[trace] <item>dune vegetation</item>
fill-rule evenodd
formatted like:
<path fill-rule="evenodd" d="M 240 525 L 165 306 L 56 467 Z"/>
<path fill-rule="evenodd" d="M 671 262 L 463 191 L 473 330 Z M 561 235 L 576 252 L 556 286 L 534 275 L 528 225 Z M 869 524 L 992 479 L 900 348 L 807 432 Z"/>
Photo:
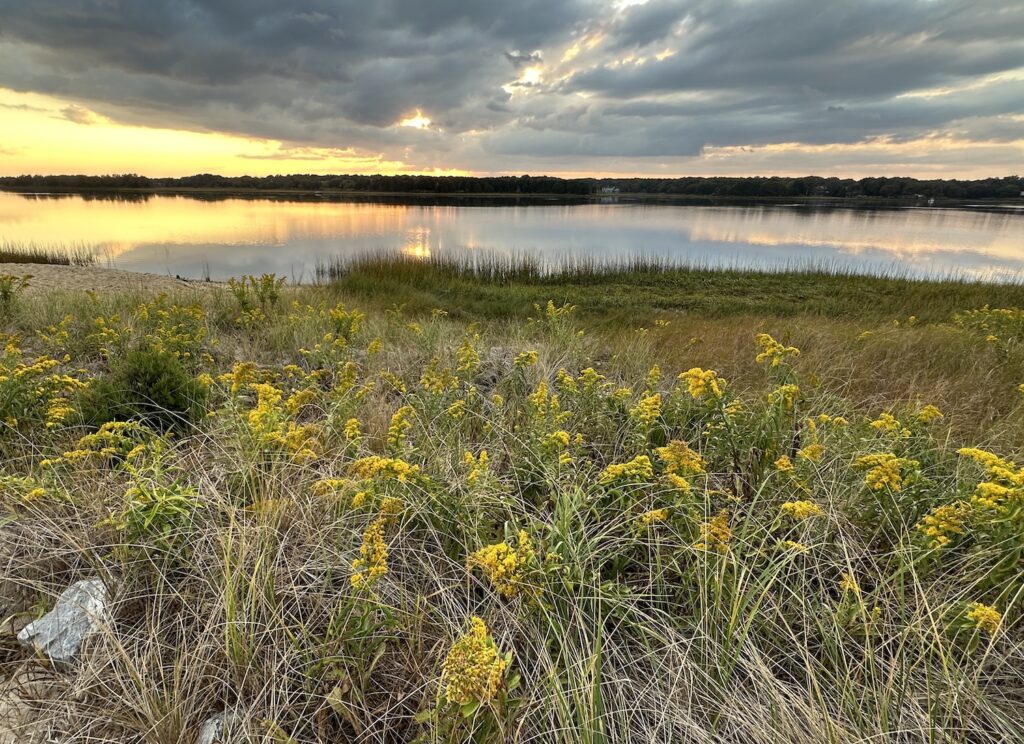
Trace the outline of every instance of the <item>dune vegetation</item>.
<path fill-rule="evenodd" d="M 476 275 L 400 261 L 346 267 L 321 286 L 291 288 L 269 275 L 174 295 L 32 292 L 31 279 L 0 277 L 0 615 L 0 713 L 17 720 L 15 732 L 61 741 L 192 742 L 209 719 L 223 715 L 227 741 L 564 742 L 987 742 L 1024 740 L 1024 314 L 1021 286 L 783 274 L 658 269 L 548 276 Z M 70 667 L 28 650 L 13 635 L 74 582 L 96 576 L 110 589 L 110 614 Z"/>

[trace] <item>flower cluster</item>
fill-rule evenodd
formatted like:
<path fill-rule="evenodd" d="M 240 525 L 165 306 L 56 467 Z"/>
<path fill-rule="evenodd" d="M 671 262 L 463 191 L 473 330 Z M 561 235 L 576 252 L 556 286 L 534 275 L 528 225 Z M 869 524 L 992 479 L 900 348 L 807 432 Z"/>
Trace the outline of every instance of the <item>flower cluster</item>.
<path fill-rule="evenodd" d="M 732 530 L 729 523 L 729 513 L 724 510 L 710 520 L 700 525 L 699 530 L 700 536 L 694 547 L 699 550 L 723 553 L 727 552 L 732 538 Z"/>
<path fill-rule="evenodd" d="M 447 701 L 456 705 L 485 704 L 494 699 L 503 686 L 505 673 L 510 660 L 499 651 L 483 620 L 478 617 L 471 617 L 469 631 L 454 642 L 442 664 L 441 683 Z"/>
<path fill-rule="evenodd" d="M 371 455 L 355 461 L 350 465 L 350 471 L 357 477 L 363 479 L 370 479 L 378 476 L 387 479 L 391 479 L 404 483 L 418 474 L 420 470 L 419 466 L 411 464 L 399 458 L 393 458 Z"/>
<path fill-rule="evenodd" d="M 506 541 L 488 545 L 470 554 L 468 561 L 468 568 L 480 568 L 498 592 L 504 596 L 510 598 L 518 594 L 523 588 L 526 575 L 537 559 L 530 535 L 524 531 L 519 531 L 513 545 Z"/>
<path fill-rule="evenodd" d="M 959 502 L 955 504 L 938 506 L 925 516 L 917 526 L 918 530 L 929 539 L 929 545 L 933 548 L 941 548 L 947 546 L 955 536 L 964 534 L 964 524 L 968 515 L 966 504 Z"/>
<path fill-rule="evenodd" d="M 371 588 L 381 576 L 387 575 L 388 567 L 387 563 L 388 551 L 384 535 L 387 518 L 383 516 L 374 520 L 365 530 L 360 550 L 360 557 L 353 561 L 352 565 L 353 573 L 350 578 L 352 586 L 358 590 Z"/>
<path fill-rule="evenodd" d="M 606 467 L 599 476 L 599 484 L 606 485 L 620 482 L 637 481 L 647 481 L 653 478 L 653 467 L 649 457 L 645 455 L 640 455 L 625 463 L 613 464 Z"/>
<path fill-rule="evenodd" d="M 699 401 L 711 400 L 716 401 L 722 398 L 726 385 L 726 381 L 718 376 L 717 372 L 694 367 L 680 374 L 678 379 L 686 383 L 688 393 L 694 400 Z"/>
<path fill-rule="evenodd" d="M 911 468 L 915 468 L 919 465 L 917 461 L 901 458 L 891 453 L 875 453 L 858 457 L 854 464 L 857 468 L 866 470 L 865 482 L 872 490 L 881 491 L 887 488 L 894 492 L 900 491 L 904 483 L 903 470 Z"/>
<path fill-rule="evenodd" d="M 995 607 L 976 602 L 972 602 L 968 606 L 965 616 L 977 629 L 982 630 L 990 634 L 995 634 L 998 630 L 1002 621 L 1002 615 Z"/>
<path fill-rule="evenodd" d="M 756 357 L 756 363 L 767 363 L 769 367 L 774 368 L 779 366 L 784 362 L 787 357 L 794 357 L 799 356 L 800 352 L 796 347 L 783 345 L 766 333 L 762 333 L 757 335 L 755 340 L 760 350 Z"/>
<path fill-rule="evenodd" d="M 780 508 L 783 513 L 795 520 L 803 520 L 822 515 L 822 509 L 816 504 L 807 500 L 797 500 L 783 503 Z"/>

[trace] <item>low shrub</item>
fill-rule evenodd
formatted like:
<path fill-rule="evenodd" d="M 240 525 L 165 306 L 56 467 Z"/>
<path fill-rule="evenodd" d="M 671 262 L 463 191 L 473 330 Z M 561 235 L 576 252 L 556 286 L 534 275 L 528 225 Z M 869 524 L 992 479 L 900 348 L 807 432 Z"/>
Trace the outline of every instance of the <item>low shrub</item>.
<path fill-rule="evenodd" d="M 109 372 L 93 381 L 80 395 L 79 402 L 83 423 L 92 427 L 119 420 L 140 420 L 160 431 L 185 429 L 201 415 L 206 395 L 205 387 L 190 375 L 176 356 L 167 352 L 144 348 L 130 351 L 122 357 L 112 362 Z"/>

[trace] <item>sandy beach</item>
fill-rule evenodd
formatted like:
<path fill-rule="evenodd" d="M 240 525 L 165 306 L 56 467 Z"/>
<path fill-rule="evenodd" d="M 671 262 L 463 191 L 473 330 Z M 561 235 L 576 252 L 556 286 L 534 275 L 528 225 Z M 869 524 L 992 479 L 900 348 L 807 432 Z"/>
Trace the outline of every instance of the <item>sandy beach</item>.
<path fill-rule="evenodd" d="M 20 263 L 2 263 L 0 267 L 0 275 L 31 276 L 28 292 L 46 292 L 55 290 L 104 292 L 134 290 L 148 290 L 169 292 L 185 290 L 203 290 L 224 285 L 214 282 L 190 281 L 170 276 L 108 268 Z"/>

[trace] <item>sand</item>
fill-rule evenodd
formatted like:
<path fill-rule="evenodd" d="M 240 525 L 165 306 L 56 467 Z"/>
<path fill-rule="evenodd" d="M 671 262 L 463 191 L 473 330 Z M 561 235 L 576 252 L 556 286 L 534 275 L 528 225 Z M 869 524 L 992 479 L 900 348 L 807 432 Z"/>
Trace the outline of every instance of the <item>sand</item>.
<path fill-rule="evenodd" d="M 223 286 L 218 283 L 186 280 L 170 276 L 108 268 L 19 263 L 0 263 L 0 275 L 31 276 L 28 291 L 33 293 L 62 290 L 74 292 L 92 290 L 99 293 L 132 290 L 142 290 L 162 292 L 172 292 L 186 290 L 203 290 Z"/>

